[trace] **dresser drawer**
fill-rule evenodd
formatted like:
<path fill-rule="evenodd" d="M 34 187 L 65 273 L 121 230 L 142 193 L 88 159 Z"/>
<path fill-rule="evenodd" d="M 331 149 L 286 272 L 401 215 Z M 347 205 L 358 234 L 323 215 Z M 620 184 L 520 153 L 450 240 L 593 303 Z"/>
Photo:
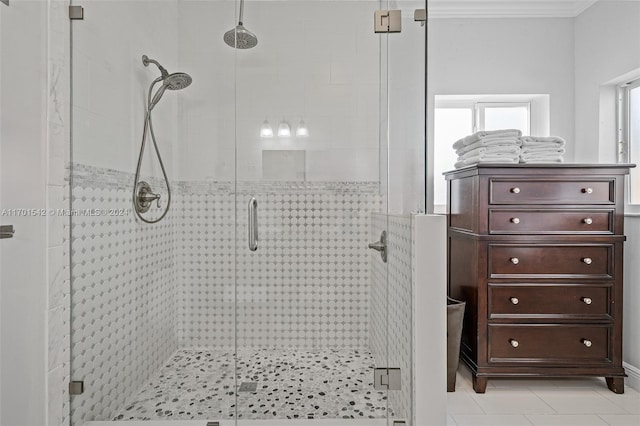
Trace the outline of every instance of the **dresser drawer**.
<path fill-rule="evenodd" d="M 537 326 L 489 325 L 489 362 L 495 363 L 506 362 L 517 362 L 521 361 L 550 364 L 579 362 L 580 363 L 603 363 L 610 362 L 609 338 L 611 329 L 607 326 L 577 326 L 552 324 Z"/>
<path fill-rule="evenodd" d="M 614 274 L 613 245 L 607 244 L 576 245 L 562 244 L 530 244 L 526 245 L 510 244 L 488 244 L 488 278 L 517 278 L 521 277 L 542 278 L 585 278 L 612 279 Z"/>
<path fill-rule="evenodd" d="M 614 210 L 609 210 L 528 210 L 514 209 L 506 210 L 489 209 L 489 233 L 496 234 L 614 234 Z"/>
<path fill-rule="evenodd" d="M 545 180 L 526 180 L 512 179 L 506 180 L 493 178 L 489 182 L 489 204 L 609 204 L 615 204 L 615 180 L 555 180 L 551 179 Z"/>
<path fill-rule="evenodd" d="M 489 319 L 512 318 L 570 319 L 611 320 L 611 286 L 573 285 L 497 285 L 489 284 L 488 289 L 488 311 Z"/>

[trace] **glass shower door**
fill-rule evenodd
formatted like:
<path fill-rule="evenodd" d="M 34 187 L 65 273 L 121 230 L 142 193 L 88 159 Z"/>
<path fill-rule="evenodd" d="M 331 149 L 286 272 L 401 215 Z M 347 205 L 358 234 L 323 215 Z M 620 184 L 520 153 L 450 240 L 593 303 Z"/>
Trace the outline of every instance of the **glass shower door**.
<path fill-rule="evenodd" d="M 368 249 L 386 227 L 387 187 L 382 177 L 386 170 L 386 138 L 381 137 L 381 102 L 386 82 L 380 79 L 381 37 L 373 32 L 373 12 L 381 7 L 378 1 L 356 2 L 328 1 L 280 2 L 248 1 L 244 9 L 244 23 L 259 39 L 255 48 L 236 50 L 236 297 L 238 419 L 378 419 L 385 425 L 388 414 L 387 391 L 373 389 L 374 366 L 386 367 L 386 322 L 386 266 L 378 253 Z"/>
<path fill-rule="evenodd" d="M 115 420 L 203 420 L 234 424 L 236 420 L 303 419 L 365 419 L 367 426 L 411 417 L 411 309 L 401 305 L 411 298 L 410 222 L 406 216 L 411 197 L 395 190 L 411 188 L 400 167 L 418 156 L 408 148 L 422 141 L 393 131 L 407 126 L 393 111 L 406 118 L 421 112 L 409 102 L 402 106 L 408 85 L 396 90 L 407 74 L 395 74 L 394 55 L 421 60 L 422 55 L 406 52 L 398 34 L 377 34 L 373 32 L 374 11 L 391 7 L 381 1 L 246 1 L 243 10 L 243 28 L 256 36 L 257 46 L 239 50 L 224 37 L 239 22 L 240 1 L 126 1 L 94 0 L 83 3 L 85 19 L 72 22 L 72 138 L 70 163 L 71 381 L 84 383 L 83 393 L 71 396 L 71 424 Z M 139 175 L 151 188 L 146 200 L 151 208 L 143 217 L 155 221 L 168 205 L 168 214 L 157 223 L 145 223 L 132 211 L 133 185 L 144 126 L 151 103 L 154 131 L 170 184 L 166 183 L 152 141 L 148 139 Z M 374 388 L 374 367 L 402 369 L 402 391 Z M 387 231 L 388 263 L 367 246 L 380 240 L 382 231 Z M 177 72 L 190 74 L 193 83 L 179 91 L 167 78 Z M 412 11 L 403 10 L 403 29 L 412 24 Z M 401 67 L 414 65 L 410 58 Z"/>

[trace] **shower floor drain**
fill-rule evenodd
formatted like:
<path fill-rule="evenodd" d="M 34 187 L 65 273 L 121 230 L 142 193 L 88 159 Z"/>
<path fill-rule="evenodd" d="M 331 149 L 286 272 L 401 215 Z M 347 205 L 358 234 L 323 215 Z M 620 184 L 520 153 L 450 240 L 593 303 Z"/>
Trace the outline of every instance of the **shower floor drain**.
<path fill-rule="evenodd" d="M 256 392 L 257 390 L 257 382 L 242 382 L 240 385 L 238 392 Z"/>

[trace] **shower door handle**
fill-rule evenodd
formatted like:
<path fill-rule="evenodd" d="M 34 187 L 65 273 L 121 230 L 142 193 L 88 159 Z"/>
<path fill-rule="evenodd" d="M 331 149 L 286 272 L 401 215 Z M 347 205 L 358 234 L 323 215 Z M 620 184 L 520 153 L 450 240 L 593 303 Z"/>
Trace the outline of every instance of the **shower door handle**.
<path fill-rule="evenodd" d="M 1 225 L 0 228 L 0 239 L 4 239 L 13 238 L 15 231 L 13 225 Z"/>
<path fill-rule="evenodd" d="M 381 233 L 380 240 L 376 242 L 368 244 L 368 248 L 380 252 L 381 257 L 384 263 L 388 262 L 387 261 L 387 234 L 384 229 Z"/>
<path fill-rule="evenodd" d="M 248 205 L 248 245 L 250 251 L 256 251 L 258 247 L 258 228 L 257 207 L 258 203 L 255 197 L 252 197 Z"/>

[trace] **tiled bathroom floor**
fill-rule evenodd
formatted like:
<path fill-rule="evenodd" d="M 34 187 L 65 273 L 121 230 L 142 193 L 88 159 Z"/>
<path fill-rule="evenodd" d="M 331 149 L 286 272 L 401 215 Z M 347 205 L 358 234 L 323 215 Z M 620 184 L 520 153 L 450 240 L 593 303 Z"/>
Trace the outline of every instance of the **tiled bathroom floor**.
<path fill-rule="evenodd" d="M 486 394 L 476 394 L 472 388 L 470 371 L 462 364 L 458 371 L 456 392 L 448 394 L 448 425 L 469 426 L 489 425 L 494 426 L 517 426 L 521 425 L 548 426 L 567 426 L 571 425 L 590 426 L 640 426 L 640 392 L 626 386 L 624 394 L 618 395 L 609 391 L 603 379 L 599 378 L 553 379 L 489 379 Z"/>
<path fill-rule="evenodd" d="M 386 394 L 374 390 L 372 380 L 373 357 L 369 352 L 354 350 L 297 351 L 292 350 L 241 350 L 239 354 L 239 369 L 238 386 L 243 382 L 257 382 L 257 392 L 238 392 L 238 419 L 313 418 L 376 418 L 385 417 L 387 410 Z M 130 400 L 123 410 L 115 416 L 113 420 L 228 419 L 235 417 L 234 370 L 233 353 L 213 350 L 179 350 L 155 376 Z"/>

